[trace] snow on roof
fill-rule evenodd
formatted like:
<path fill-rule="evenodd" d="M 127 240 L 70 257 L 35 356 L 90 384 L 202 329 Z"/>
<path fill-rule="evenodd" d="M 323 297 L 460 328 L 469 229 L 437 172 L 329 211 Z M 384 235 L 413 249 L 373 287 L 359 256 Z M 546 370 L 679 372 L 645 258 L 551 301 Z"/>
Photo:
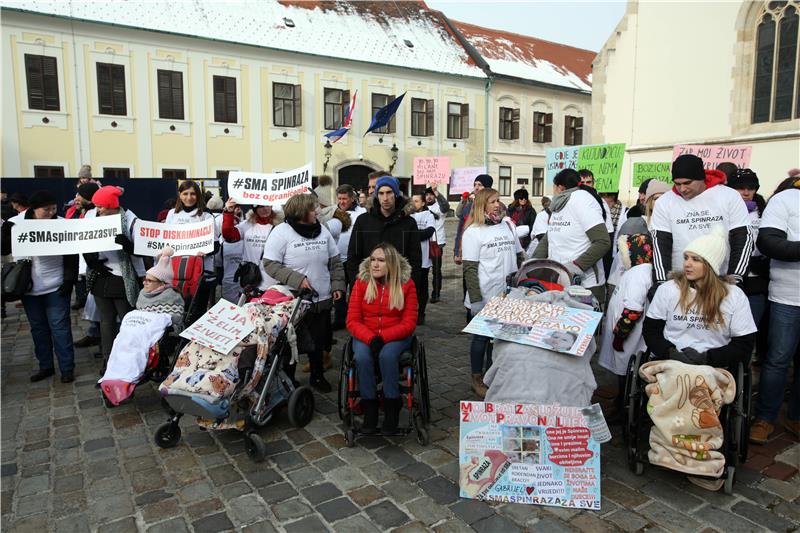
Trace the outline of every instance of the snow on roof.
<path fill-rule="evenodd" d="M 486 78 L 484 74 L 448 29 L 440 13 L 429 9 L 422 0 L 407 2 L 307 0 L 84 0 L 76 1 L 51 0 L 0 0 L 0 7 L 89 21 L 264 47 L 281 50 L 469 77 Z"/>
<path fill-rule="evenodd" d="M 540 82 L 582 91 L 591 92 L 591 70 L 595 52 L 513 33 L 476 26 L 451 19 L 451 21 L 468 42 L 473 45 L 488 64 L 491 71 L 496 74 Z"/>

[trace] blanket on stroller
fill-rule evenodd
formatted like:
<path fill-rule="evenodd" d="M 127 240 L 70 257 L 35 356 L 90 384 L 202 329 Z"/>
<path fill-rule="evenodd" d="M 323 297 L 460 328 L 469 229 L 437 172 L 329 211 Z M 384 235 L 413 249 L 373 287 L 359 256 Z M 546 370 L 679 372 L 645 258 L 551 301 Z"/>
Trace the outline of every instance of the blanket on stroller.
<path fill-rule="evenodd" d="M 650 433 L 648 458 L 651 463 L 689 474 L 717 477 L 721 476 L 725 465 L 725 458 L 718 450 L 723 444 L 723 429 L 718 418 L 722 405 L 731 403 L 735 397 L 736 385 L 733 377 L 728 371 L 705 365 L 688 365 L 681 362 L 669 360 L 647 362 L 639 368 L 639 375 L 649 383 L 644 389 L 648 397 L 647 411 L 654 424 Z"/>

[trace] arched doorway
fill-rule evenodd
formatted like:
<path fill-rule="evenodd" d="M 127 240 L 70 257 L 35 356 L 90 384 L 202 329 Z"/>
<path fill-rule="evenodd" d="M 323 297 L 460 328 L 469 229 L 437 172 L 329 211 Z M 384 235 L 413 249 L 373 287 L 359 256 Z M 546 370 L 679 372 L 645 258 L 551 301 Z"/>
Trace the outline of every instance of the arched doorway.
<path fill-rule="evenodd" d="M 375 169 L 362 163 L 357 163 L 355 164 L 349 164 L 338 169 L 338 185 L 346 184 L 350 184 L 357 190 L 366 190 L 368 185 L 368 175 L 375 170 Z"/>

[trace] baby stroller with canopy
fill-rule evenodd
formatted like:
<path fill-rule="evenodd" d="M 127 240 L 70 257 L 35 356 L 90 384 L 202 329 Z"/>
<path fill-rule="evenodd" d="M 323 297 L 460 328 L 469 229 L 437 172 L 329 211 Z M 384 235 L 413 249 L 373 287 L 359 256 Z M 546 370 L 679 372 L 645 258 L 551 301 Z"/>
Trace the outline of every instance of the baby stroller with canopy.
<path fill-rule="evenodd" d="M 302 291 L 299 295 L 271 305 L 260 301 L 246 304 L 242 307 L 256 328 L 228 354 L 222 354 L 193 342 L 186 345 L 181 351 L 171 372 L 162 383 L 159 390 L 165 402 L 170 419 L 155 432 L 155 443 L 161 448 L 175 447 L 181 436 L 179 421 L 184 414 L 195 416 L 199 425 L 212 430 L 235 429 L 244 433 L 246 453 L 256 462 L 264 461 L 266 454 L 266 445 L 256 430 L 270 422 L 279 408 L 286 406 L 290 423 L 299 428 L 305 426 L 313 416 L 315 404 L 313 393 L 308 386 L 297 387 L 287 371 L 296 358 L 295 330 L 310 307 L 312 295 L 309 291 Z"/>

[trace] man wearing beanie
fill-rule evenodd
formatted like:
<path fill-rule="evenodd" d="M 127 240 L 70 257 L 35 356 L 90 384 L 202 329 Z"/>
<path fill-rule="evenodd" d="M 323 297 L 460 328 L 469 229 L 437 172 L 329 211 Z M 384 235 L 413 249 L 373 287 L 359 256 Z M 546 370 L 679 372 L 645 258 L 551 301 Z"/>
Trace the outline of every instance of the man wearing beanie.
<path fill-rule="evenodd" d="M 408 260 L 412 268 L 412 279 L 418 284 L 421 273 L 421 253 L 420 236 L 415 220 L 405 213 L 404 207 L 408 201 L 401 195 L 397 179 L 390 176 L 381 176 L 376 183 L 373 205 L 367 212 L 357 218 L 354 223 L 348 248 L 346 265 L 347 279 L 356 279 L 361 262 L 370 255 L 375 246 L 381 243 L 390 243 Z"/>
<path fill-rule="evenodd" d="M 693 154 L 683 154 L 673 162 L 672 169 L 673 188 L 656 202 L 651 223 L 654 245 L 654 267 L 656 283 L 666 282 L 670 270 L 681 268 L 683 258 L 682 251 L 694 239 L 710 232 L 712 226 L 721 225 L 727 233 L 730 250 L 722 262 L 721 273 L 733 276 L 737 282 L 741 282 L 746 274 L 754 242 L 749 230 L 749 220 L 747 211 L 738 194 L 732 189 L 722 186 L 727 178 L 722 171 L 704 169 L 703 160 Z"/>

